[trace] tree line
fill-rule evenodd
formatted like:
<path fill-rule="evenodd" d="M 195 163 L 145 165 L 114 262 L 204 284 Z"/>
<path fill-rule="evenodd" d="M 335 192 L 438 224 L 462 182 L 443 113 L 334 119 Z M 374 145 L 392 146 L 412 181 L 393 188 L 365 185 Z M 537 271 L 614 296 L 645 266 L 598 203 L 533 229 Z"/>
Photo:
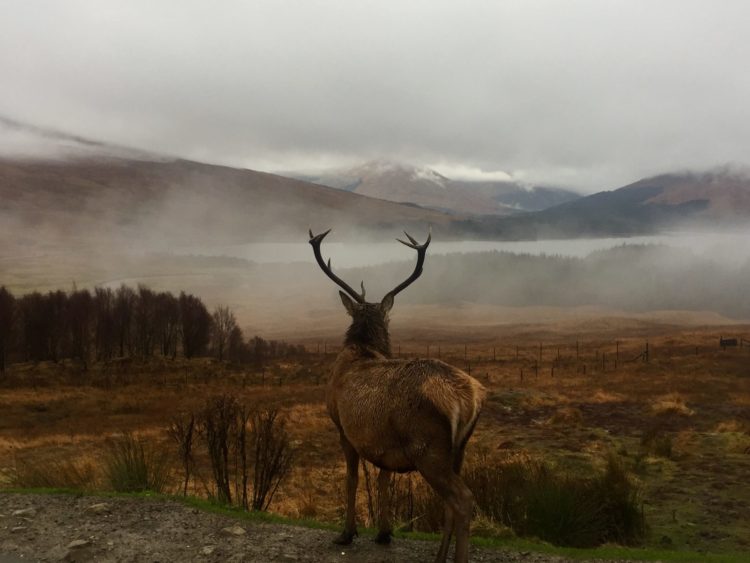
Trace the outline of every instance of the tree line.
<path fill-rule="evenodd" d="M 4 371 L 7 365 L 18 362 L 59 361 L 65 359 L 77 360 L 86 368 L 93 362 L 105 362 L 117 358 L 182 357 L 189 358 L 207 356 L 242 364 L 264 364 L 268 359 L 303 354 L 304 347 L 283 342 L 265 340 L 257 336 L 246 339 L 231 310 L 223 305 L 210 312 L 201 299 L 183 291 L 177 297 L 170 292 L 156 292 L 143 285 L 133 288 L 122 285 L 118 288 L 75 289 L 69 292 L 58 290 L 45 293 L 35 292 L 16 297 L 5 286 L 0 286 L 0 371 Z"/>

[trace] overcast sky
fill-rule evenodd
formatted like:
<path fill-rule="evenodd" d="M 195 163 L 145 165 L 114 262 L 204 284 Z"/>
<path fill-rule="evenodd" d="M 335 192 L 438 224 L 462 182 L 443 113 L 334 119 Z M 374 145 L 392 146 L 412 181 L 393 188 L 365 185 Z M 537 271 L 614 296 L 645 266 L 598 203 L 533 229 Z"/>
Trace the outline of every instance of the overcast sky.
<path fill-rule="evenodd" d="M 586 191 L 608 190 L 651 174 L 678 169 L 699 169 L 731 162 L 750 164 L 750 2 L 722 0 L 532 1 L 282 1 L 63 1 L 0 1 L 0 115 L 102 140 L 201 160 L 267 170 L 311 170 L 355 164 L 372 158 L 391 158 L 435 167 L 448 176 L 511 175 L 524 181 L 578 187 Z"/>

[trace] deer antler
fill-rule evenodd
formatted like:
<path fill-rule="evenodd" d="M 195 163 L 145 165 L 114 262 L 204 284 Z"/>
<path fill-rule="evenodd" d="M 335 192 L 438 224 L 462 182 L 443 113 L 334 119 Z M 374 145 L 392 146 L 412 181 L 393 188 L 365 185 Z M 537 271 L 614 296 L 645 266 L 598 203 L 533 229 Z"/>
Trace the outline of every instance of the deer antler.
<path fill-rule="evenodd" d="M 431 239 L 431 226 L 426 242 L 420 245 L 414 238 L 404 231 L 404 233 L 410 242 L 407 242 L 400 239 L 395 239 L 399 242 L 417 251 L 417 264 L 412 274 L 404 281 L 386 295 L 386 297 L 393 297 L 412 283 L 421 275 L 428 245 L 429 246 Z"/>
<path fill-rule="evenodd" d="M 310 229 L 309 234 L 310 238 L 309 242 L 313 248 L 314 254 L 317 262 L 326 275 L 349 294 L 353 299 L 359 303 L 365 303 L 365 290 L 363 281 L 361 284 L 362 291 L 361 295 L 354 290 L 345 282 L 332 272 L 330 257 L 327 264 L 322 257 L 320 248 L 322 241 L 331 231 L 330 229 L 320 234 L 314 236 Z"/>

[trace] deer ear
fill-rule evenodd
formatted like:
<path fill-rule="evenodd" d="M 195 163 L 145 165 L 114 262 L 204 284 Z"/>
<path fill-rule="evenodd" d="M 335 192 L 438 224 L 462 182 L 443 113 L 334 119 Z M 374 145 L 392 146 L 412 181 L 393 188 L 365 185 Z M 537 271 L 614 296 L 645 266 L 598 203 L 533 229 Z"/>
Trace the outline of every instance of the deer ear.
<path fill-rule="evenodd" d="M 387 294 L 383 299 L 380 305 L 381 310 L 385 313 L 389 312 L 393 306 L 394 302 L 394 296 L 391 294 Z"/>
<path fill-rule="evenodd" d="M 338 291 L 342 302 L 347 311 L 350 316 L 354 316 L 355 304 L 351 298 L 346 294 L 342 291 Z"/>

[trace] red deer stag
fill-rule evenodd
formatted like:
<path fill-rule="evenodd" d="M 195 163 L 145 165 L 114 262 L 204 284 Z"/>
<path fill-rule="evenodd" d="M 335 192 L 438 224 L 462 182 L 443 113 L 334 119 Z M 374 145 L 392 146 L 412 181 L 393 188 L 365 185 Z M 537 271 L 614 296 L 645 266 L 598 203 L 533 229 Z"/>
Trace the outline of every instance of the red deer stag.
<path fill-rule="evenodd" d="M 485 397 L 485 388 L 466 373 L 439 360 L 422 359 L 412 360 L 393 359 L 388 332 L 388 314 L 393 305 L 395 296 L 420 277 L 431 236 L 421 245 L 406 233 L 409 242 L 396 240 L 417 251 L 417 264 L 412 274 L 377 303 L 366 303 L 364 284 L 360 295 L 332 272 L 330 261 L 326 264 L 321 254 L 321 243 L 330 230 L 315 236 L 310 232 L 310 240 L 317 263 L 326 275 L 344 290 L 339 292 L 341 300 L 352 320 L 345 337 L 344 346 L 335 361 L 328 384 L 326 397 L 329 414 L 338 429 L 347 467 L 346 493 L 347 501 L 345 527 L 335 543 L 348 545 L 357 534 L 355 519 L 356 492 L 360 457 L 379 467 L 378 489 L 381 502 L 377 543 L 390 543 L 391 532 L 388 488 L 391 472 L 418 471 L 445 502 L 443 535 L 436 561 L 445 562 L 452 534 L 456 535 L 455 562 L 468 562 L 469 528 L 473 505 L 472 494 L 460 476 L 465 447 L 473 431 Z"/>

